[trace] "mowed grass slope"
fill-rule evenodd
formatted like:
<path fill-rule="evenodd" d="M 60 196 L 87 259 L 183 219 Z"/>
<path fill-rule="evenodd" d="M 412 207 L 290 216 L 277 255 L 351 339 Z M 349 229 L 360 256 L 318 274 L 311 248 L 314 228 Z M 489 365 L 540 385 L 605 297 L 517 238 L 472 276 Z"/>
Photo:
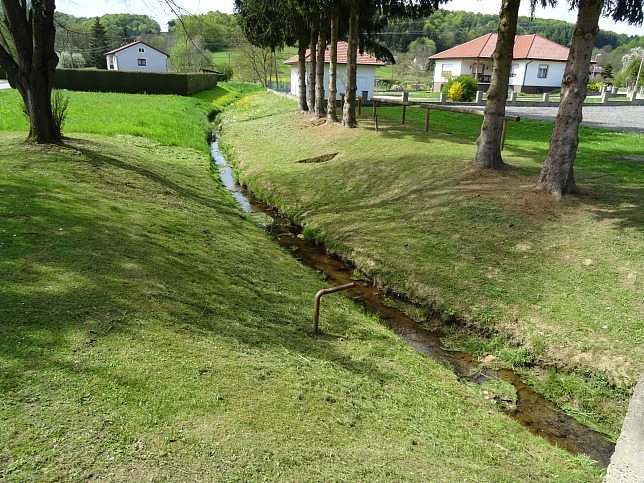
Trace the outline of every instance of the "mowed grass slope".
<path fill-rule="evenodd" d="M 141 116 L 154 116 L 164 98 L 75 93 L 69 116 L 107 100 L 110 105 L 108 118 L 95 110 L 90 124 L 77 117 L 80 132 L 69 131 L 64 146 L 25 146 L 23 127 L 3 125 L 0 140 L 0 478 L 8 482 L 101 480 L 118 481 L 553 481 L 600 481 L 601 474 L 585 456 L 573 457 L 530 434 L 458 382 L 452 374 L 416 352 L 340 295 L 324 299 L 321 337 L 310 336 L 313 295 L 324 286 L 318 275 L 298 264 L 246 218 L 212 177 L 206 149 L 173 134 L 173 130 L 201 131 L 211 102 L 174 99 L 181 107 L 154 125 L 154 138 L 101 132 L 113 115 L 131 116 L 133 102 L 142 109 L 131 121 L 142 124 Z M 238 95 L 230 88 L 212 92 L 211 97 Z M 3 104 L 15 94 L 0 93 Z"/>
<path fill-rule="evenodd" d="M 484 333 L 500 333 L 510 344 L 509 351 L 520 347 L 520 358 L 508 357 L 508 364 L 521 366 L 532 362 L 589 376 L 589 386 L 603 386 L 607 390 L 558 388 L 557 373 L 545 371 L 545 378 L 533 380 L 541 390 L 580 418 L 613 435 L 619 432 L 627 398 L 609 387 L 607 381 L 628 390 L 644 368 L 644 307 L 643 303 L 644 231 L 644 136 L 583 128 L 575 174 L 585 194 L 556 202 L 550 195 L 532 192 L 547 152 L 552 124 L 527 120 L 510 124 L 504 158 L 513 167 L 502 171 L 481 171 L 472 166 L 481 117 L 432 111 L 430 133 L 423 133 L 424 109 L 409 109 L 405 126 L 400 125 L 400 108 L 378 108 L 380 133 L 376 133 L 370 109 L 363 109 L 360 129 L 351 130 L 310 122 L 310 114 L 297 115 L 294 102 L 268 94 L 255 94 L 225 114 L 223 140 L 228 142 L 244 181 L 257 193 L 275 203 L 306 225 L 308 233 L 354 261 L 358 267 L 392 288 L 426 306 L 428 314 L 439 313 L 447 322 L 457 319 Z M 321 163 L 297 163 L 302 160 L 337 152 L 335 159 Z M 445 341 L 454 348 L 457 340 Z"/>

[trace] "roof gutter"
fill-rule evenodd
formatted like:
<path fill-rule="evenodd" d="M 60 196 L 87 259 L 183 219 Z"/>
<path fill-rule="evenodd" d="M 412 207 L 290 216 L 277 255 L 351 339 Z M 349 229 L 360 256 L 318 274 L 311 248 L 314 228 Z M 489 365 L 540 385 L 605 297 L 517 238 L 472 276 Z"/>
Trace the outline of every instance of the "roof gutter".
<path fill-rule="evenodd" d="M 523 91 L 523 87 L 525 86 L 525 81 L 527 73 L 528 67 L 528 65 L 532 63 L 533 62 L 533 58 L 532 60 L 529 60 L 526 65 L 524 70 L 524 74 L 521 86 L 521 91 Z"/>

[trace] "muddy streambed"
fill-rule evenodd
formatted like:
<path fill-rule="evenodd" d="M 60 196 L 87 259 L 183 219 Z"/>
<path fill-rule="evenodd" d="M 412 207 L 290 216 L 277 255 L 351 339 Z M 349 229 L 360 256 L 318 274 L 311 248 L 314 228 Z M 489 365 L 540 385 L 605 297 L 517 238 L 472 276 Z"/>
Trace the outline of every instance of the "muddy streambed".
<path fill-rule="evenodd" d="M 440 331 L 431 331 L 424 328 L 397 309 L 385 304 L 382 291 L 367 281 L 354 281 L 354 269 L 343 261 L 328 254 L 324 248 L 300 237 L 301 229 L 271 206 L 257 199 L 249 192 L 236 184 L 232 171 L 221 154 L 216 140 L 211 143 L 211 155 L 220 172 L 222 183 L 230 191 L 246 213 L 263 213 L 273 218 L 273 223 L 267 228 L 277 243 L 286 248 L 302 263 L 325 274 L 329 284 L 335 286 L 355 282 L 357 286 L 341 293 L 349 297 L 369 312 L 378 315 L 381 322 L 401 337 L 415 349 L 452 368 L 459 379 L 481 384 L 493 378 L 501 379 L 513 385 L 517 393 L 516 407 L 504 411 L 533 433 L 574 454 L 586 453 L 602 467 L 607 467 L 615 446 L 605 435 L 584 426 L 555 407 L 553 403 L 534 392 L 530 387 L 523 383 L 515 373 L 509 370 L 494 370 L 481 366 L 480 362 L 469 354 L 463 352 L 443 350 Z M 324 311 L 322 307 L 320 319 L 324 325 Z M 395 296 L 386 295 L 390 300 Z"/>

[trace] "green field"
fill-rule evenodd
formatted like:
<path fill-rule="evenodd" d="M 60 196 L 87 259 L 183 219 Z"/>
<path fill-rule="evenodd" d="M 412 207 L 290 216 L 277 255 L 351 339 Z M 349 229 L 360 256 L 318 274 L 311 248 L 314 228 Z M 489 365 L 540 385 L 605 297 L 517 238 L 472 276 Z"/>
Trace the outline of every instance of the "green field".
<path fill-rule="evenodd" d="M 104 480 L 111 481 L 554 481 L 600 481 L 602 474 L 586 456 L 574 457 L 528 433 L 481 396 L 479 390 L 457 382 L 454 375 L 411 348 L 342 296 L 325 299 L 321 337 L 310 335 L 313 295 L 325 285 L 319 274 L 305 268 L 271 241 L 265 232 L 248 220 L 215 178 L 208 155 L 206 114 L 241 96 L 248 87 L 225 84 L 196 98 L 72 93 L 63 146 L 25 145 L 26 128 L 15 91 L 0 91 L 0 392 L 0 479 L 7 482 Z M 244 99 L 238 102 L 243 110 L 252 104 Z"/>
<path fill-rule="evenodd" d="M 420 321 L 434 324 L 431 317 L 438 314 L 450 336 L 443 342 L 453 348 L 465 347 L 479 356 L 494 355 L 499 365 L 517 367 L 541 391 L 579 419 L 615 437 L 619 430 L 630 390 L 644 368 L 644 308 L 641 303 L 644 250 L 642 201 L 644 197 L 644 136 L 583 128 L 575 173 L 583 194 L 557 203 L 551 196 L 533 191 L 547 152 L 552 123 L 526 120 L 509 125 L 504 160 L 512 166 L 503 171 L 481 171 L 471 166 L 482 118 L 449 112 L 432 112 L 429 134 L 423 132 L 425 110 L 416 107 L 407 110 L 407 125 L 401 125 L 401 108 L 378 108 L 378 134 L 369 108 L 362 110 L 361 128 L 352 130 L 310 122 L 310 115 L 297 115 L 294 102 L 267 94 L 256 94 L 224 115 L 223 134 L 244 182 L 261 197 L 271 201 L 305 226 L 305 233 L 351 260 L 358 268 L 394 292 L 408 296 L 422 306 Z M 323 163 L 297 163 L 324 153 L 338 153 L 334 160 Z M 498 335 L 505 344 L 485 342 L 489 335 Z M 460 331 L 470 328 L 469 341 Z"/>

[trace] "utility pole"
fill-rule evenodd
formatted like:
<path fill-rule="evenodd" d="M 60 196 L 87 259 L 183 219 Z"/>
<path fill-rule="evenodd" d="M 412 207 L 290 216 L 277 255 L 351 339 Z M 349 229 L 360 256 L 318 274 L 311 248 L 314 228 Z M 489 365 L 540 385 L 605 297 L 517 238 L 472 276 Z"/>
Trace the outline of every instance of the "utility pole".
<path fill-rule="evenodd" d="M 634 88 L 637 91 L 639 83 L 641 73 L 642 69 L 642 66 L 644 62 L 644 54 L 643 52 L 641 59 L 635 84 Z"/>

